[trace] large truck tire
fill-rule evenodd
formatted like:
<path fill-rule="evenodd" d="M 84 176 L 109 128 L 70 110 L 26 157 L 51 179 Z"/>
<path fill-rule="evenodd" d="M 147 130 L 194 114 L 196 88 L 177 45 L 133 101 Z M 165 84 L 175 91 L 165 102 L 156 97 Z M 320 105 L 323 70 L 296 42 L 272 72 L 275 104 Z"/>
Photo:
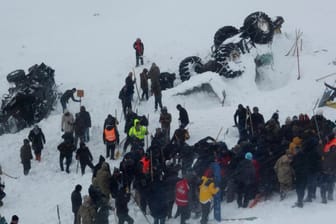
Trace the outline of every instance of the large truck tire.
<path fill-rule="evenodd" d="M 202 73 L 202 68 L 203 64 L 202 63 L 201 58 L 200 58 L 196 56 L 190 56 L 181 61 L 180 65 L 179 66 L 179 73 L 181 81 L 185 81 L 190 79 L 191 75 L 194 73 Z"/>

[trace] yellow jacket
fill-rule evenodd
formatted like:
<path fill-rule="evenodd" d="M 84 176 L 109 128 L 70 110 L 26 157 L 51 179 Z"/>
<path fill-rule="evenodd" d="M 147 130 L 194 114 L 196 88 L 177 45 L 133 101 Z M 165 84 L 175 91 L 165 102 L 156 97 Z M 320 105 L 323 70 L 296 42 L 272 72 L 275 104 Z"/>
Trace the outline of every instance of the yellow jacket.
<path fill-rule="evenodd" d="M 202 183 L 200 186 L 200 188 L 199 199 L 202 204 L 204 204 L 212 200 L 213 196 L 219 191 L 219 188 L 215 187 L 214 181 L 204 176 L 202 176 Z M 209 185 L 209 181 L 211 181 L 210 183 Z"/>
<path fill-rule="evenodd" d="M 140 121 L 137 119 L 135 119 L 134 122 L 134 124 L 130 129 L 128 133 L 128 134 L 130 137 L 134 137 L 140 140 L 143 140 L 144 139 L 146 134 L 147 134 L 147 128 L 145 126 L 141 126 L 141 124 L 138 130 L 137 130 L 136 126 Z"/>

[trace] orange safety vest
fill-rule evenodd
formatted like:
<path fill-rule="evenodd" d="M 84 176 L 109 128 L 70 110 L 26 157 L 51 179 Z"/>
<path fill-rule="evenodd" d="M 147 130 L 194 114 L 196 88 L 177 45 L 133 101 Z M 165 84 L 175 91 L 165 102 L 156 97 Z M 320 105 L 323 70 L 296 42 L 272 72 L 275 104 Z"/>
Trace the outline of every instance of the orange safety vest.
<path fill-rule="evenodd" d="M 150 160 L 145 157 L 141 157 L 143 158 L 139 161 L 142 162 L 142 173 L 146 174 L 149 173 L 150 164 Z"/>
<path fill-rule="evenodd" d="M 117 139 L 116 138 L 115 128 L 113 128 L 110 130 L 106 129 L 104 130 L 105 138 L 108 142 L 113 142 Z"/>
<path fill-rule="evenodd" d="M 333 138 L 332 140 L 327 143 L 326 144 L 323 149 L 324 154 L 325 153 L 329 152 L 331 147 L 335 145 L 336 145 L 336 138 Z"/>

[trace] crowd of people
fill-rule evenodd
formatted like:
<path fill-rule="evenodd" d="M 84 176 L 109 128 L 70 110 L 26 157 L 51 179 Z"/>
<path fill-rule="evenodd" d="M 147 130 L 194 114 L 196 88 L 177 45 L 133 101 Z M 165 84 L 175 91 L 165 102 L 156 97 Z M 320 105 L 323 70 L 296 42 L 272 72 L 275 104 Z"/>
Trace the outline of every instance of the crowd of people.
<path fill-rule="evenodd" d="M 185 224 L 193 212 L 195 218 L 200 218 L 200 224 L 207 224 L 213 198 L 219 195 L 222 201 L 229 203 L 236 201 L 238 207 L 244 208 L 253 206 L 262 199 L 266 200 L 275 193 L 279 193 L 281 200 L 285 200 L 289 191 L 296 189 L 297 201 L 294 206 L 301 208 L 307 203 L 316 199 L 317 187 L 319 187 L 323 204 L 332 200 L 336 171 L 336 132 L 335 123 L 325 118 L 320 110 L 310 118 L 307 114 L 290 117 L 281 125 L 279 121 L 279 113 L 275 112 L 267 122 L 256 106 L 251 109 L 240 104 L 233 116 L 233 121 L 239 132 L 239 139 L 234 147 L 229 149 L 225 143 L 208 136 L 191 145 L 186 141 L 190 138 L 188 129 L 189 117 L 187 110 L 179 104 L 175 106 L 179 113 L 179 126 L 171 136 L 170 125 L 173 119 L 167 107 L 163 105 L 159 77 L 160 69 L 154 62 L 148 72 L 145 67 L 140 75 L 142 92 L 140 100 L 149 100 L 149 79 L 151 84 L 151 91 L 155 99 L 154 108 L 156 112 L 160 107 L 160 117 L 158 121 L 162 127 L 156 129 L 153 136 L 149 136 L 148 127 L 148 117 L 138 114 L 132 110 L 132 102 L 136 81 L 134 73 L 130 72 L 126 78 L 125 83 L 119 93 L 125 120 L 124 132 L 126 137 L 121 140 L 118 127 L 119 123 L 116 117 L 108 114 L 103 124 L 102 138 L 106 148 L 106 156 L 100 155 L 98 164 L 93 164 L 94 159 L 86 143 L 90 141 L 89 130 L 91 126 L 91 116 L 84 106 L 80 106 L 80 111 L 74 115 L 66 108 L 69 99 L 80 102 L 74 98 L 75 88 L 67 91 L 61 98 L 63 112 L 61 124 L 63 142 L 56 147 L 60 151 L 59 163 L 61 171 L 69 172 L 74 152 L 83 176 L 87 165 L 92 171 L 92 182 L 88 189 L 88 195 L 81 196 L 82 186 L 77 184 L 71 194 L 72 210 L 74 214 L 74 224 L 107 224 L 111 210 L 120 224 L 127 222 L 131 224 L 135 221 L 129 214 L 128 202 L 134 200 L 148 222 L 147 215 L 152 215 L 155 224 L 164 224 L 165 220 L 180 217 L 180 223 Z M 28 175 L 33 157 L 32 150 L 37 161 L 41 161 L 41 153 L 46 142 L 42 129 L 35 124 L 21 148 L 21 159 L 24 175 Z M 143 44 L 139 38 L 133 45 L 136 52 L 136 66 L 143 65 Z M 111 168 L 108 160 L 119 160 L 119 167 Z M 216 171 L 213 167 L 213 163 L 220 167 L 220 181 L 218 182 Z M 2 185 L 0 185 L 0 200 L 5 196 Z M 121 157 L 116 149 L 119 145 L 123 149 Z M 173 214 L 174 203 L 178 210 Z"/>
<path fill-rule="evenodd" d="M 239 139 L 237 143 L 232 149 L 228 149 L 225 142 L 221 142 L 211 137 L 206 137 L 193 145 L 188 144 L 189 133 L 184 122 L 184 117 L 188 117 L 188 112 L 178 104 L 180 126 L 171 137 L 169 133 L 171 118 L 166 107 L 162 107 L 160 116 L 161 128 L 157 128 L 149 146 L 145 148 L 144 140 L 148 133 L 147 129 L 148 123 L 145 116 L 139 116 L 129 108 L 126 112 L 125 131 L 128 142 L 118 167 L 114 167 L 112 172 L 108 163 L 102 155 L 99 162 L 94 168 L 92 184 L 89 188 L 89 194 L 81 207 L 87 205 L 86 214 L 74 213 L 77 218 L 90 217 L 92 224 L 98 217 L 107 223 L 109 211 L 115 209 L 119 223 L 131 223 L 135 221 L 129 216 L 127 204 L 130 200 L 134 200 L 145 217 L 150 214 L 153 218 L 155 223 L 165 223 L 166 219 L 180 217 L 180 223 L 185 224 L 193 212 L 195 218 L 200 217 L 201 224 L 207 223 L 213 197 L 219 193 L 221 198 L 228 203 L 236 201 L 238 207 L 244 208 L 253 206 L 260 200 L 266 200 L 276 193 L 279 193 L 280 200 L 285 200 L 289 191 L 295 190 L 297 194 L 297 202 L 292 206 L 302 208 L 305 203 L 311 202 L 316 199 L 317 190 L 319 186 L 323 204 L 333 199 L 333 193 L 336 170 L 336 132 L 335 123 L 325 118 L 321 111 L 310 118 L 305 114 L 286 118 L 285 124 L 280 125 L 278 112 L 274 113 L 270 119 L 265 121 L 257 106 L 253 108 L 253 112 L 247 107 L 239 105 L 233 119 L 239 131 Z M 214 163 L 219 165 L 221 169 L 221 182 L 217 185 L 212 167 Z M 117 127 L 116 118 L 110 115 L 106 119 L 112 121 L 112 127 Z M 173 215 L 173 207 L 176 203 L 177 211 Z M 115 200 L 115 205 L 110 204 L 111 199 Z"/>

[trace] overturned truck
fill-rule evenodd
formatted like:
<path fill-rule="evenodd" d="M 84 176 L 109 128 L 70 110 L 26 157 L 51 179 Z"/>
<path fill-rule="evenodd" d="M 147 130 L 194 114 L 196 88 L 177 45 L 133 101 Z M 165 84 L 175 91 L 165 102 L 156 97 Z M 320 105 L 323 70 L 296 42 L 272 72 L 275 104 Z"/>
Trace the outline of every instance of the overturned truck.
<path fill-rule="evenodd" d="M 8 94 L 3 95 L 0 111 L 0 135 L 6 133 L 14 133 L 24 128 L 32 125 L 47 117 L 51 110 L 52 110 L 58 96 L 56 84 L 54 78 L 54 70 L 43 63 L 34 65 L 28 69 L 28 74 L 26 74 L 24 70 L 15 70 L 7 75 L 7 81 L 14 86 L 8 89 Z"/>
<path fill-rule="evenodd" d="M 242 75 L 244 71 L 239 69 L 235 69 L 230 66 L 230 63 L 239 59 L 240 55 L 250 53 L 251 48 L 256 47 L 256 44 L 268 44 L 272 42 L 274 33 L 280 30 L 282 23 L 283 25 L 284 19 L 279 15 L 273 22 L 267 14 L 260 12 L 254 12 L 245 18 L 243 26 L 239 29 L 232 26 L 224 26 L 217 31 L 214 36 L 214 43 L 211 49 L 212 52 L 210 61 L 203 62 L 201 58 L 197 56 L 191 56 L 187 57 L 180 62 L 179 71 L 180 79 L 183 81 L 190 79 L 191 75 L 203 73 L 209 71 L 215 72 L 227 78 L 234 78 Z M 256 65 L 260 67 L 258 60 L 256 57 Z"/>

